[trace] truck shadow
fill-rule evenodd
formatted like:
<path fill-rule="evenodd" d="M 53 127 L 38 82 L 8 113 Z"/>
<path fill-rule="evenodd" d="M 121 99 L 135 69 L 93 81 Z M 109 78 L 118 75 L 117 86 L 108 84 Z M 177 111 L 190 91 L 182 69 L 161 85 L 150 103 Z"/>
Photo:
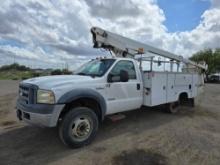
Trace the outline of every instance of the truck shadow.
<path fill-rule="evenodd" d="M 98 134 L 94 142 L 90 145 L 86 147 L 78 149 L 71 150 L 66 147 L 60 142 L 56 128 L 51 129 L 45 128 L 38 128 L 30 126 L 25 126 L 21 128 L 17 128 L 9 130 L 4 133 L 0 134 L 0 146 L 1 150 L 0 155 L 1 164 L 47 164 L 56 160 L 64 158 L 69 155 L 74 155 L 78 152 L 83 152 L 88 149 L 95 150 L 95 146 L 99 143 L 117 136 L 127 133 L 136 134 L 140 134 L 141 132 L 150 130 L 159 126 L 178 119 L 182 118 L 184 115 L 179 114 L 173 115 L 168 114 L 161 111 L 160 108 L 155 108 L 153 109 L 142 109 L 128 112 L 124 113 L 126 116 L 126 118 L 120 121 L 114 122 L 114 123 L 107 119 L 103 123 L 100 127 Z"/>

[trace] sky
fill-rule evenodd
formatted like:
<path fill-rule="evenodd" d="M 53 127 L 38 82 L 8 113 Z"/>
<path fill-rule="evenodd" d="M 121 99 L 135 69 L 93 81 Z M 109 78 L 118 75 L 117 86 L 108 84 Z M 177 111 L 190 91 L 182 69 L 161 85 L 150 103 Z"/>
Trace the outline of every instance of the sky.
<path fill-rule="evenodd" d="M 92 48 L 92 38 L 90 32 L 91 26 L 97 26 L 102 28 L 142 42 L 183 56 L 187 58 L 197 51 L 209 48 L 215 49 L 220 46 L 220 0 L 128 0 L 124 1 L 118 0 L 113 1 L 111 0 L 47 0 L 0 0 L 0 65 L 10 64 L 16 62 L 35 68 L 62 68 L 67 65 L 72 70 L 76 68 L 89 59 L 104 55 L 109 55 L 109 52 L 105 52 Z"/>
<path fill-rule="evenodd" d="M 177 32 L 191 30 L 195 28 L 199 24 L 201 20 L 201 16 L 205 11 L 205 10 L 209 9 L 211 4 L 210 1 L 206 0 L 180 0 L 158 0 L 158 4 L 159 6 L 163 11 L 165 15 L 166 19 L 164 22 L 164 24 L 167 28 L 169 32 Z"/>

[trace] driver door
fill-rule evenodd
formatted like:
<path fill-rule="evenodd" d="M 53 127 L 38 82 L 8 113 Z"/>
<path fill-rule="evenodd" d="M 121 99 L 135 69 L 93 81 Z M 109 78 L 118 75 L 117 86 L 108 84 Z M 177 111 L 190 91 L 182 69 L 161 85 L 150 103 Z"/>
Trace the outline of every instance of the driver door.
<path fill-rule="evenodd" d="M 106 97 L 107 95 L 106 101 L 107 99 L 107 114 L 117 113 L 118 112 L 136 109 L 141 107 L 142 101 L 142 86 L 140 81 L 137 77 L 137 76 L 134 64 L 132 61 L 124 60 L 120 60 L 122 61 L 117 62 L 110 72 L 108 77 L 111 76 L 113 82 L 108 82 L 107 86 Z M 120 79 L 120 73 L 121 69 L 128 72 L 129 80 L 126 82 L 121 82 Z"/>

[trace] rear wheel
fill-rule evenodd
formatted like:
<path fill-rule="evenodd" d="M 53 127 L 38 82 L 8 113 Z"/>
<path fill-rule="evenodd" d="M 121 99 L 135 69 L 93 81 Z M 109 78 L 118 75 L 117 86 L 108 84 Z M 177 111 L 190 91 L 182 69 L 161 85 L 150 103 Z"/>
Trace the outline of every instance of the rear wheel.
<path fill-rule="evenodd" d="M 166 106 L 166 108 L 167 112 L 172 113 L 177 113 L 179 110 L 179 102 L 171 102 L 173 103 L 168 103 Z"/>
<path fill-rule="evenodd" d="M 64 116 L 59 126 L 59 132 L 60 138 L 64 144 L 72 148 L 76 148 L 84 146 L 92 142 L 93 138 L 94 139 L 98 129 L 98 120 L 97 116 L 94 112 L 94 111 L 86 107 L 78 107 L 72 109 L 64 115 Z"/>

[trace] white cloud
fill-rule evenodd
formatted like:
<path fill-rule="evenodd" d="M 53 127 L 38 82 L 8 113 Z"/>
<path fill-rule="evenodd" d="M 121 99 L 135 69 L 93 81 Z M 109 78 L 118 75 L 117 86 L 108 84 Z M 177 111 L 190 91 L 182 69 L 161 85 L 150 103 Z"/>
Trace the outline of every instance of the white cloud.
<path fill-rule="evenodd" d="M 176 38 L 175 40 L 174 38 L 173 44 L 175 43 L 174 42 L 180 46 L 181 45 L 182 45 L 182 49 L 176 50 L 176 53 L 182 54 L 190 56 L 193 53 L 202 49 L 209 48 L 214 48 L 212 49 L 219 47 L 220 37 L 220 22 L 219 24 L 220 16 L 220 9 L 216 8 L 212 9 L 210 9 L 204 12 L 202 16 L 201 17 L 201 21 L 199 25 L 194 29 L 191 31 L 182 32 L 174 34 Z"/>
<path fill-rule="evenodd" d="M 211 0 L 212 6 L 214 8 L 219 8 L 220 6 L 220 1 L 218 0 Z"/>
<path fill-rule="evenodd" d="M 162 48 L 187 57 L 193 53 L 204 48 L 209 47 L 214 48 L 219 46 L 220 36 L 220 9 L 219 0 L 212 0 L 212 7 L 204 12 L 201 17 L 201 21 L 197 27 L 190 31 L 171 33 L 170 34 L 164 24 L 166 18 L 162 10 L 158 6 L 156 0 L 131 0 L 125 1 L 117 0 L 113 2 L 110 0 L 99 0 L 95 1 L 91 0 L 78 1 L 62 0 L 58 1 L 54 0 L 49 1 L 41 0 L 6 0 L 1 2 L 0 11 L 0 55 L 1 59 L 0 64 L 8 63 L 9 58 L 15 58 L 19 61 L 23 62 L 27 59 L 31 59 L 35 61 L 36 67 L 46 63 L 45 67 L 54 67 L 56 63 L 63 63 L 68 61 L 70 66 L 74 62 L 73 68 L 83 60 L 90 58 L 103 53 L 97 50 L 92 49 L 92 41 L 90 31 L 91 26 L 99 26 L 103 28 L 143 42 L 148 43 L 157 47 Z M 2 40 L 7 40 L 9 44 L 1 44 Z M 13 44 L 18 41 L 19 46 Z M 6 56 L 8 58 L 1 58 Z"/>

